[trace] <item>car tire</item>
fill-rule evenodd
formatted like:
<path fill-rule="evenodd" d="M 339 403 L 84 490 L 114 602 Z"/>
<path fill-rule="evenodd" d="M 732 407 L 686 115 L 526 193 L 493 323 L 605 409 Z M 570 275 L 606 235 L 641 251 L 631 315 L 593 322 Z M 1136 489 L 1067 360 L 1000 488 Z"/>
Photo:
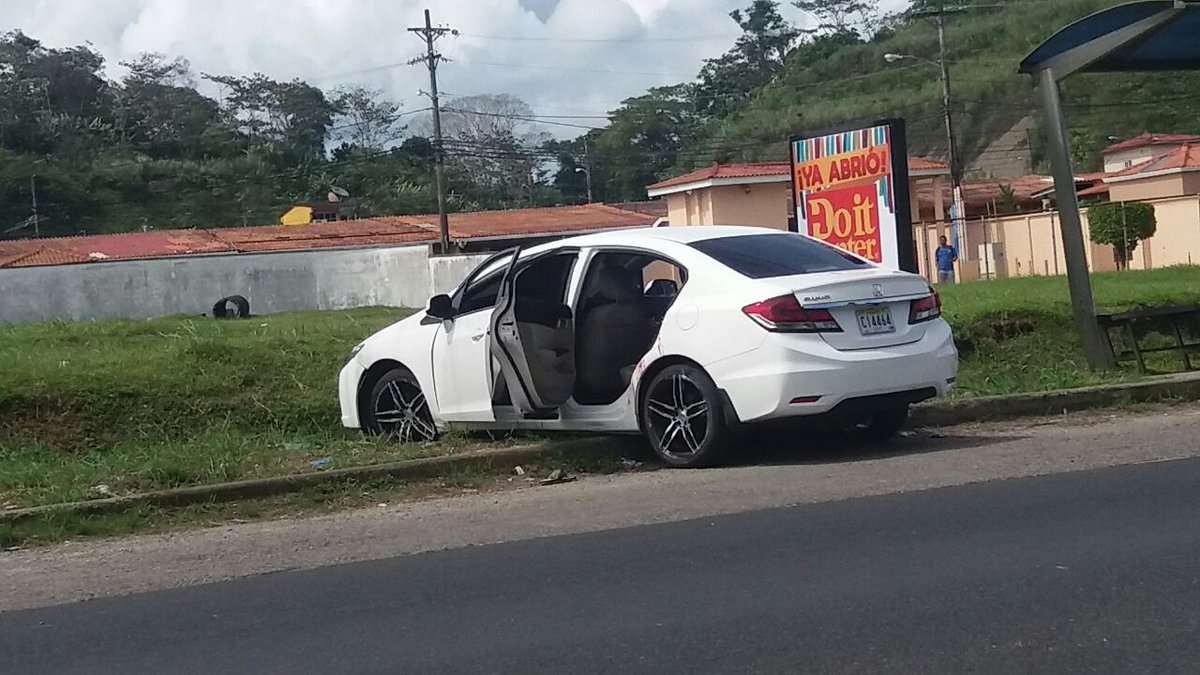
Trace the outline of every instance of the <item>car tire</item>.
<path fill-rule="evenodd" d="M 710 377 L 699 367 L 688 364 L 678 364 L 666 367 L 652 378 L 646 386 L 640 410 L 643 431 L 656 454 L 669 466 L 681 468 L 697 468 L 711 466 L 719 461 L 724 452 L 728 434 L 722 396 Z"/>
<path fill-rule="evenodd" d="M 905 406 L 883 409 L 869 414 L 865 417 L 847 424 L 847 432 L 851 440 L 867 443 L 883 443 L 892 439 L 904 426 L 908 419 L 909 413 L 909 406 Z"/>
<path fill-rule="evenodd" d="M 361 411 L 363 428 L 372 434 L 396 440 L 403 443 L 433 441 L 438 438 L 438 432 L 425 396 L 416 378 L 407 369 L 397 368 L 385 373 L 373 384 Z"/>

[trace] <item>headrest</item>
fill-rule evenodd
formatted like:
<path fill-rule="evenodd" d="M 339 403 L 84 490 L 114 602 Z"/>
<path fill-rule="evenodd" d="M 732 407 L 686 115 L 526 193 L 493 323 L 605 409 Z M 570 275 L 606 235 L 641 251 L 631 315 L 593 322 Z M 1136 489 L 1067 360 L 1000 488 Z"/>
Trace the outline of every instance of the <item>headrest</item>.
<path fill-rule="evenodd" d="M 598 304 L 633 301 L 641 297 L 640 271 L 636 270 L 632 271 L 616 267 L 604 267 L 597 270 L 595 276 L 591 281 L 589 296 L 590 301 L 594 304 Z"/>

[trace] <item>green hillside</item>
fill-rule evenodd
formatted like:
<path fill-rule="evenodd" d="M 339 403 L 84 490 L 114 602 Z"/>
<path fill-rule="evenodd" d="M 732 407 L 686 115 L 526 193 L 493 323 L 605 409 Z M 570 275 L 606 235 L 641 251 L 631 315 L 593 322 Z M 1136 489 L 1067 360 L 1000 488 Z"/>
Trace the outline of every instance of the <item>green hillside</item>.
<path fill-rule="evenodd" d="M 937 35 L 933 18 L 896 19 L 894 30 L 883 29 L 870 41 L 823 49 L 817 44 L 801 45 L 787 57 L 782 73 L 761 89 L 736 113 L 704 125 L 695 142 L 712 150 L 709 157 L 689 157 L 675 168 L 687 168 L 714 159 L 782 159 L 785 149 L 777 140 L 794 132 L 889 116 L 904 117 L 909 123 L 911 148 L 916 153 L 944 157 L 946 141 L 941 113 L 941 87 L 936 66 L 910 60 L 889 65 L 882 55 L 894 53 L 937 59 Z M 977 157 L 991 141 L 1028 114 L 1037 117 L 1036 91 L 1030 77 L 1015 73 L 1020 59 L 1056 30 L 1097 10 L 1117 4 L 1121 0 L 1024 0 L 996 9 L 979 9 L 956 15 L 947 20 L 947 40 L 959 143 L 967 159 Z M 1095 168 L 1109 136 L 1126 137 L 1147 131 L 1191 133 L 1200 132 L 1200 117 L 1193 112 L 1200 99 L 1200 73 L 1102 74 L 1076 76 L 1065 83 L 1064 94 L 1075 153 L 1083 168 Z M 1040 136 L 1034 134 L 1033 163 L 1044 169 Z"/>

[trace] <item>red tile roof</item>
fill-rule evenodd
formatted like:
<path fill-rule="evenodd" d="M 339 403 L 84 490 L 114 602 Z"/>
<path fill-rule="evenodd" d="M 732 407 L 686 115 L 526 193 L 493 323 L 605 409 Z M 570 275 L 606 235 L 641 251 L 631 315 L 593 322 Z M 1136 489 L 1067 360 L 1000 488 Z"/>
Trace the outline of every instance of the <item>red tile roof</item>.
<path fill-rule="evenodd" d="M 600 204 L 522 209 L 503 211 L 487 211 L 450 214 L 450 237 L 456 240 L 479 239 L 494 239 L 551 234 L 565 234 L 598 230 L 650 226 L 656 221 L 657 217 Z M 436 216 L 404 217 L 409 222 L 427 224 L 431 232 L 436 232 L 438 220 Z"/>
<path fill-rule="evenodd" d="M 908 167 L 910 172 L 944 172 L 949 170 L 947 164 L 940 162 L 919 157 L 914 157 L 910 156 L 908 160 Z"/>
<path fill-rule="evenodd" d="M 1111 175 L 1110 178 L 1125 178 L 1158 172 L 1174 170 L 1200 170 L 1200 138 L 1196 145 L 1190 144 L 1185 144 L 1159 155 L 1152 159 Z"/>
<path fill-rule="evenodd" d="M 1110 192 L 1110 188 L 1106 183 L 1100 182 L 1092 186 L 1081 190 L 1076 195 L 1081 198 L 1108 194 Z"/>
<path fill-rule="evenodd" d="M 789 163 L 772 163 L 714 164 L 708 167 L 675 177 L 647 186 L 647 190 L 655 190 L 709 180 L 718 179 L 733 179 L 742 178 L 788 176 L 791 170 Z"/>
<path fill-rule="evenodd" d="M 963 198 L 968 216 L 984 215 L 988 213 L 992 203 L 999 204 L 1004 200 L 1004 188 L 1011 188 L 1015 199 L 1022 210 L 1040 208 L 1040 201 L 1035 195 L 1053 186 L 1052 178 L 1046 176 L 1036 175 L 1018 177 L 973 181 L 963 181 L 962 186 Z M 930 211 L 934 200 L 933 186 L 925 184 L 917 187 L 917 197 L 923 211 Z M 943 190 L 943 198 L 948 205 L 951 197 L 948 184 Z"/>
<path fill-rule="evenodd" d="M 717 179 L 730 179 L 768 177 L 787 177 L 792 169 L 789 162 L 766 162 L 764 163 L 751 163 L 717 164 L 647 186 L 647 190 L 658 190 L 698 182 Z M 947 164 L 917 157 L 909 157 L 909 170 L 914 172 L 947 171 Z"/>
<path fill-rule="evenodd" d="M 208 254 L 308 250 L 339 247 L 391 246 L 435 242 L 438 238 L 437 215 L 417 215 L 374 218 L 293 226 L 273 226 L 217 229 L 169 230 L 0 242 L 0 268 L 67 264 Z M 576 206 L 456 213 L 449 216 L 451 238 L 457 241 L 511 238 L 542 235 L 561 235 L 607 229 L 645 227 L 655 223 L 655 216 L 599 204 Z"/>
<path fill-rule="evenodd" d="M 1102 153 L 1106 155 L 1145 147 L 1163 145 L 1175 145 L 1187 143 L 1200 143 L 1200 136 L 1190 135 L 1145 133 L 1107 147 Z"/>

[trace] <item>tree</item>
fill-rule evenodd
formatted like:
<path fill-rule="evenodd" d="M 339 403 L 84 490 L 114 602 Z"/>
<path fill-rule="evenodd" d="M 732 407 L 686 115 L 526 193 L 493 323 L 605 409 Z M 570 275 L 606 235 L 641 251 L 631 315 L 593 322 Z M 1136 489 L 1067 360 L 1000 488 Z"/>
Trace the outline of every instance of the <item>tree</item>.
<path fill-rule="evenodd" d="M 1094 243 L 1110 245 L 1114 248 L 1114 259 L 1119 269 L 1126 269 L 1139 242 L 1155 235 L 1157 223 L 1153 205 L 1137 202 L 1121 202 L 1096 205 L 1088 209 L 1088 215 L 1090 238 Z"/>
<path fill-rule="evenodd" d="M 224 86 L 228 91 L 224 99 L 224 108 L 239 129 L 252 143 L 266 146 L 284 156 L 287 161 L 308 161 L 324 158 L 327 136 L 339 109 L 327 99 L 321 90 L 298 79 L 287 82 L 275 81 L 260 73 L 245 77 L 204 75 L 205 79 Z"/>
<path fill-rule="evenodd" d="M 470 199 L 484 205 L 503 207 L 530 203 L 539 172 L 550 158 L 540 149 L 549 138 L 548 134 L 535 129 L 532 108 L 520 98 L 506 94 L 486 94 L 455 99 L 445 106 L 442 116 L 442 126 L 444 150 L 452 180 Z M 419 122 L 421 129 L 428 131 L 432 125 L 428 118 Z"/>
<path fill-rule="evenodd" d="M 146 53 L 133 60 L 120 63 L 130 71 L 121 81 L 117 96 L 118 125 L 124 139 L 140 151 L 155 158 L 198 158 L 203 156 L 228 154 L 233 137 L 230 129 L 223 125 L 217 102 L 202 95 L 195 88 L 195 82 L 188 61 L 182 58 L 169 59 L 162 54 Z"/>
<path fill-rule="evenodd" d="M 87 45 L 61 49 L 50 49 L 18 30 L 0 34 L 0 147 L 39 153 L 53 153 L 59 144 L 85 156 L 105 141 L 104 136 L 112 130 L 112 91 L 103 76 L 104 58 Z"/>
<path fill-rule="evenodd" d="M 1000 193 L 1000 197 L 996 204 L 998 215 L 1018 213 L 1021 209 L 1020 201 L 1017 196 L 1014 187 L 1010 184 L 1003 184 L 999 186 Z"/>
<path fill-rule="evenodd" d="M 731 49 L 720 57 L 706 60 L 700 72 L 694 92 L 696 108 L 706 116 L 721 117 L 738 108 L 754 90 L 771 81 L 783 68 L 785 59 L 802 33 L 781 17 L 777 0 L 755 0 L 747 9 L 731 11 L 730 16 L 743 31 Z"/>
<path fill-rule="evenodd" d="M 876 18 L 876 11 L 874 3 L 861 0 L 793 0 L 792 4 L 797 8 L 815 17 L 818 21 L 818 29 L 827 34 L 851 34 L 861 37 Z"/>
<path fill-rule="evenodd" d="M 382 91 L 361 87 L 345 87 L 335 90 L 333 104 L 339 111 L 339 125 L 346 144 L 372 152 L 377 152 L 385 149 L 400 138 L 405 128 L 398 115 L 400 108 L 399 104 L 382 98 Z"/>
<path fill-rule="evenodd" d="M 605 198 L 625 200 L 645 198 L 645 186 L 663 178 L 693 140 L 699 123 L 694 107 L 690 84 L 653 88 L 643 95 L 624 100 L 621 107 L 611 113 L 611 124 L 598 138 L 594 145 L 598 155 L 593 185 L 598 185 L 598 178 L 603 178 Z"/>

